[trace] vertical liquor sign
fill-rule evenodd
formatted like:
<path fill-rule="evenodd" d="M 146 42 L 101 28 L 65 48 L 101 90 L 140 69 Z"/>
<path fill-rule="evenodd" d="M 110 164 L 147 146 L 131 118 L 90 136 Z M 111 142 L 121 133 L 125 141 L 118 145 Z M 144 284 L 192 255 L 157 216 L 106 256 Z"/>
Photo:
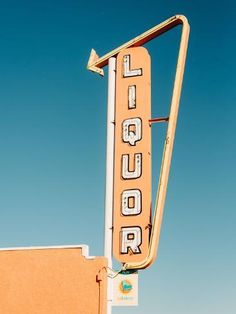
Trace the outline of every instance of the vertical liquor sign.
<path fill-rule="evenodd" d="M 149 122 L 151 115 L 151 92 L 150 57 L 146 49 L 142 47 L 137 47 L 122 50 L 117 57 L 115 116 L 115 146 L 114 169 L 114 202 L 113 225 L 113 255 L 118 261 L 123 263 L 132 262 L 139 262 L 146 258 L 148 254 L 151 220 L 151 128 Z"/>
<path fill-rule="evenodd" d="M 127 272 L 147 268 L 153 263 L 156 257 L 159 241 L 173 148 L 181 92 L 187 51 L 190 28 L 187 18 L 182 15 L 175 15 L 155 26 L 104 55 L 100 58 L 94 49 L 91 50 L 87 68 L 92 71 L 103 76 L 104 72 L 103 68 L 108 64 L 108 85 L 107 140 L 106 187 L 104 254 L 108 260 L 108 265 L 111 272 L 108 279 L 107 314 L 111 314 L 112 292 L 112 262 L 113 256 L 123 264 L 122 270 Z M 161 117 L 151 118 L 150 73 L 150 59 L 148 53 L 142 46 L 146 43 L 178 26 L 182 27 L 177 64 L 168 117 Z M 167 122 L 166 138 L 164 142 L 162 159 L 152 222 L 150 225 L 151 207 L 151 133 L 149 122 Z M 127 293 L 133 285 L 130 280 L 126 280 L 117 285 L 122 293 Z M 128 301 L 127 294 L 124 299 Z"/>
<path fill-rule="evenodd" d="M 107 303 L 107 314 L 111 314 L 112 299 L 120 302 L 120 298 L 127 301 L 130 297 L 126 294 L 137 286 L 133 280 L 134 271 L 147 268 L 153 263 L 156 257 L 159 241 L 173 148 L 182 85 L 187 51 L 190 28 L 186 17 L 182 15 L 175 15 L 125 43 L 101 57 L 92 48 L 87 67 L 90 70 L 104 76 L 103 66 L 109 65 L 108 70 L 107 151 L 106 176 L 105 228 L 104 254 L 107 258 L 110 274 L 108 278 Z M 178 25 L 182 25 L 182 30 L 175 76 L 169 113 L 168 117 L 151 118 L 150 83 L 150 57 L 142 45 L 174 28 Z M 151 132 L 149 122 L 168 122 L 163 151 L 151 230 L 150 231 L 151 203 Z M 116 299 L 112 295 L 112 262 L 113 256 L 123 264 L 122 268 L 123 272 L 121 276 L 115 289 Z M 123 275 L 132 274 L 132 280 L 123 279 Z M 119 296 L 117 290 L 126 295 Z M 137 303 L 133 298 L 131 304 Z"/>

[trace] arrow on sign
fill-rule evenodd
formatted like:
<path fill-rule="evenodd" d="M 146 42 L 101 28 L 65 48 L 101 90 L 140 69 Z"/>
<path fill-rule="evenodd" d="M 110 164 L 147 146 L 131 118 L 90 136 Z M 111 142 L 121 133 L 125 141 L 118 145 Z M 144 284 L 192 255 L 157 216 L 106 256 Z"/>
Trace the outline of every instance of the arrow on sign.
<path fill-rule="evenodd" d="M 101 57 L 99 57 L 94 49 L 92 48 L 87 66 L 88 70 L 95 72 L 103 76 L 104 72 L 102 68 L 108 64 L 109 58 L 114 57 L 122 50 L 128 48 L 141 46 L 149 41 L 162 34 L 173 28 L 178 25 L 183 25 L 182 35 L 184 34 L 188 37 L 189 29 L 189 25 L 187 20 L 185 16 L 181 15 L 176 15 L 172 17 L 157 25 L 145 32 L 108 53 Z"/>

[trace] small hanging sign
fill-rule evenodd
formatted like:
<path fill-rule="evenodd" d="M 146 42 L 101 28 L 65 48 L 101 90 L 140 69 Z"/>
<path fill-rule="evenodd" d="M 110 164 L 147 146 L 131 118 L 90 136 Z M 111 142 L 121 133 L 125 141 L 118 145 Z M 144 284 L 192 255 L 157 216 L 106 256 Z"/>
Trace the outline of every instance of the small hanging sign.
<path fill-rule="evenodd" d="M 115 306 L 137 306 L 138 304 L 138 272 L 134 272 L 124 271 L 116 276 L 112 281 L 113 281 L 113 301 L 112 305 Z"/>

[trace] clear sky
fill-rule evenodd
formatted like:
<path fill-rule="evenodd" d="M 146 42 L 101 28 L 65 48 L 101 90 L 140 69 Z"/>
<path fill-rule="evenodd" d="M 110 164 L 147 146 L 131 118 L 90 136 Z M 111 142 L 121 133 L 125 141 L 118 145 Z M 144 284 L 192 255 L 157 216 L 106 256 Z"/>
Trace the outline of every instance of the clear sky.
<path fill-rule="evenodd" d="M 38 245 L 89 244 L 91 255 L 103 255 L 103 249 L 106 124 L 107 77 L 102 78 L 85 70 L 91 47 L 95 48 L 98 54 L 102 55 L 174 14 L 185 14 L 191 26 L 189 47 L 172 165 L 159 250 L 159 257 L 150 269 L 140 272 L 140 288 L 139 307 L 127 309 L 116 308 L 113 313 L 206 314 L 236 314 L 236 227 L 236 175 L 235 164 L 236 156 L 235 125 L 236 105 L 235 73 L 236 39 L 236 5 L 234 0 L 217 1 L 201 0 L 197 1 L 177 0 L 155 1 L 84 1 L 66 0 L 14 1 L 0 1 L 0 196 L 0 247 Z M 167 114 L 175 68 L 180 29 L 176 29 L 146 45 L 152 57 L 152 104 L 153 116 Z M 160 151 L 158 145 L 152 148 L 157 161 Z M 155 126 L 158 139 L 162 138 L 161 126 Z M 155 165 L 154 172 L 155 183 L 157 170 Z"/>

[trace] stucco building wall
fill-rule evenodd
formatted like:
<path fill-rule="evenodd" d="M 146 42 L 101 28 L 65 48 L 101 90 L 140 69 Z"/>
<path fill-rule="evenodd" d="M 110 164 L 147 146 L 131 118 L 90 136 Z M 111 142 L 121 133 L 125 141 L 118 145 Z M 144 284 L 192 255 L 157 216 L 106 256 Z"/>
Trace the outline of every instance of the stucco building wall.
<path fill-rule="evenodd" d="M 4 249 L 0 250 L 0 314 L 106 314 L 106 288 L 107 290 L 106 272 L 107 260 L 103 257 L 88 257 L 87 246 L 59 247 L 16 249 Z"/>

